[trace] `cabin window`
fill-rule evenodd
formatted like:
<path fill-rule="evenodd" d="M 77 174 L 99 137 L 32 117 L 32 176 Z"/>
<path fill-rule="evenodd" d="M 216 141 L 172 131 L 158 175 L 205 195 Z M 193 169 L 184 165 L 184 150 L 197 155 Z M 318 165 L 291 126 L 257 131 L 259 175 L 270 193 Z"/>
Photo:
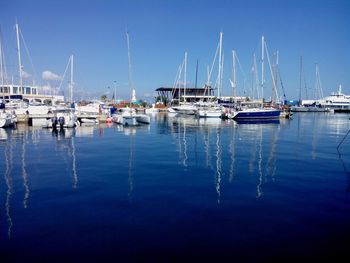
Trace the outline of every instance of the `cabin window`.
<path fill-rule="evenodd" d="M 52 101 L 47 99 L 48 100 L 44 100 L 44 104 L 50 106 L 52 106 Z"/>
<path fill-rule="evenodd" d="M 13 93 L 16 94 L 18 93 L 18 87 L 13 87 Z"/>
<path fill-rule="evenodd" d="M 25 87 L 25 94 L 31 94 L 31 88 L 29 87 Z"/>
<path fill-rule="evenodd" d="M 37 89 L 36 88 L 32 88 L 32 94 L 37 94 Z"/>

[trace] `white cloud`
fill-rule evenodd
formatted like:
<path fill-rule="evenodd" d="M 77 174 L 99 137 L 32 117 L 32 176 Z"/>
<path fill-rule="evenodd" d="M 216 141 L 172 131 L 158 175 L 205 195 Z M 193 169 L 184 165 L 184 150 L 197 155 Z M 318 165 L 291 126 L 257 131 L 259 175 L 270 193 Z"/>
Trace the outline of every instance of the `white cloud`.
<path fill-rule="evenodd" d="M 42 73 L 42 79 L 47 80 L 54 80 L 54 81 L 56 80 L 57 81 L 62 79 L 62 77 L 48 70 L 44 71 Z"/>
<path fill-rule="evenodd" d="M 22 78 L 28 78 L 32 77 L 32 75 L 26 72 L 22 69 Z"/>

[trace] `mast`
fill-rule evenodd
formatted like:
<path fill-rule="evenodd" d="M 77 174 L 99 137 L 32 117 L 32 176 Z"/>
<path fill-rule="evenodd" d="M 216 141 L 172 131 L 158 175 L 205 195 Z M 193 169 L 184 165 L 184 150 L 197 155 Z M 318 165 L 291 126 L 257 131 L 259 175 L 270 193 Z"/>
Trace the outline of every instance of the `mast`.
<path fill-rule="evenodd" d="M 232 91 L 234 98 L 234 103 L 236 99 L 236 59 L 235 50 L 232 50 L 233 66 L 233 70 L 232 72 L 233 76 L 233 80 L 232 87 L 233 91 Z"/>
<path fill-rule="evenodd" d="M 197 84 L 198 72 L 198 58 L 196 64 L 196 69 L 195 82 L 195 88 L 197 88 Z"/>
<path fill-rule="evenodd" d="M 300 56 L 300 80 L 299 95 L 299 99 L 298 103 L 300 106 L 301 102 L 301 97 L 302 81 L 302 56 Z"/>
<path fill-rule="evenodd" d="M 115 105 L 117 101 L 116 96 L 116 81 L 114 81 L 114 95 Z"/>
<path fill-rule="evenodd" d="M 131 104 L 131 99 L 132 83 L 131 66 L 131 59 L 130 48 L 130 44 L 129 35 L 127 31 L 126 33 L 127 40 L 128 56 L 128 70 L 129 68 L 128 77 L 129 86 L 130 98 L 130 106 Z"/>
<path fill-rule="evenodd" d="M 2 84 L 1 88 L 3 89 L 4 85 L 4 73 L 3 56 L 3 52 L 2 39 L 2 35 L 1 26 L 0 28 L 0 65 L 1 81 L 1 86 Z"/>
<path fill-rule="evenodd" d="M 187 76 L 187 52 L 185 52 L 184 65 L 184 101 L 186 104 L 186 97 L 185 99 L 186 93 L 186 84 L 187 78 L 186 80 Z"/>
<path fill-rule="evenodd" d="M 16 30 L 17 43 L 18 59 L 19 72 L 20 82 L 20 86 L 19 91 L 23 93 L 23 89 L 22 85 L 23 87 L 22 71 L 21 54 L 20 46 L 19 35 L 19 27 L 17 22 L 15 26 Z"/>
<path fill-rule="evenodd" d="M 276 58 L 275 56 L 276 61 L 275 68 L 275 82 L 276 96 L 277 94 L 278 81 L 279 65 L 279 52 L 277 49 L 276 54 Z M 275 99 L 278 100 L 278 98 Z"/>
<path fill-rule="evenodd" d="M 218 98 L 220 98 L 221 94 L 221 86 L 222 70 L 222 32 L 220 32 L 219 43 L 219 62 L 218 79 Z"/>
<path fill-rule="evenodd" d="M 255 83 L 255 87 L 254 90 L 256 90 L 257 96 L 259 98 L 260 98 L 259 83 L 258 69 L 257 65 L 257 61 L 255 51 L 253 54 L 253 67 Z"/>
<path fill-rule="evenodd" d="M 71 74 L 70 78 L 71 76 L 70 82 L 69 103 L 72 103 L 73 101 L 73 64 L 74 66 L 73 62 L 74 62 L 73 56 L 72 54 L 70 58 L 71 62 Z"/>
<path fill-rule="evenodd" d="M 316 62 L 316 84 L 315 91 L 316 95 L 315 97 L 319 99 L 323 98 L 323 91 L 322 89 L 320 75 L 319 70 L 319 66 Z"/>
<path fill-rule="evenodd" d="M 264 45 L 265 41 L 264 40 L 264 36 L 262 36 L 261 41 L 262 48 L 261 51 L 261 91 L 262 105 L 263 107 L 264 96 L 263 98 L 264 92 L 263 94 L 264 82 Z"/>

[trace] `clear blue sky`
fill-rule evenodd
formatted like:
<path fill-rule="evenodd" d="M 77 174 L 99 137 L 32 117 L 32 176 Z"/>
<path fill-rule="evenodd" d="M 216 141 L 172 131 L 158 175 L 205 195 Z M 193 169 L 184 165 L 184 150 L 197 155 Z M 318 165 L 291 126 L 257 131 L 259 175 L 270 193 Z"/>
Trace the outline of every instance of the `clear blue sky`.
<path fill-rule="evenodd" d="M 129 98 L 127 49 L 125 32 L 127 27 L 130 35 L 133 81 L 138 98 L 153 97 L 154 90 L 161 86 L 172 87 L 179 64 L 183 61 L 184 52 L 188 51 L 188 86 L 194 86 L 196 60 L 199 59 L 198 85 L 203 85 L 206 79 L 206 67 L 212 63 L 218 41 L 219 32 L 223 30 L 223 45 L 225 57 L 223 94 L 229 95 L 231 91 L 229 81 L 232 63 L 231 49 L 236 50 L 250 85 L 250 72 L 253 51 L 259 53 L 260 36 L 264 34 L 271 56 L 272 50 L 279 50 L 279 59 L 280 69 L 287 98 L 297 99 L 299 90 L 299 60 L 302 55 L 305 79 L 311 96 L 315 83 L 315 63 L 319 64 L 322 87 L 325 95 L 338 89 L 338 85 L 342 84 L 344 93 L 350 94 L 350 1 L 345 0 L 259 1 L 244 0 L 234 1 L 159 0 L 139 1 L 98 0 L 80 1 L 0 0 L 0 21 L 8 71 L 18 75 L 15 71 L 17 66 L 14 24 L 17 19 L 30 53 L 36 74 L 36 81 L 42 83 L 42 71 L 50 71 L 59 75 L 63 74 L 70 54 L 74 54 L 75 62 L 74 66 L 76 90 L 98 94 L 113 93 L 115 80 L 117 84 L 117 97 Z M 25 71 L 33 74 L 29 61 L 23 50 L 23 62 Z M 266 74 L 267 84 L 264 92 L 266 97 L 271 96 L 270 75 Z M 239 94 L 243 93 L 243 75 L 238 73 Z"/>

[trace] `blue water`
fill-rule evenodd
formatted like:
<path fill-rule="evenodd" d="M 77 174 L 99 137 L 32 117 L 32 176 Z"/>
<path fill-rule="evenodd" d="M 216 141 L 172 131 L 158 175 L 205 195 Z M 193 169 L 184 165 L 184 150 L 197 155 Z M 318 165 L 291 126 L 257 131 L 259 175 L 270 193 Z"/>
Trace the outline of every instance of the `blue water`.
<path fill-rule="evenodd" d="M 337 147 L 350 128 L 349 114 L 299 113 L 293 119 L 267 123 L 238 123 L 234 121 L 211 120 L 169 116 L 165 114 L 153 115 L 151 124 L 137 127 L 124 128 L 116 125 L 84 127 L 54 133 L 50 130 L 19 125 L 16 129 L 0 129 L 0 262 L 114 262 L 227 261 L 231 262 L 292 261 L 303 259 L 338 259 L 350 250 L 350 134 L 336 151 Z"/>

